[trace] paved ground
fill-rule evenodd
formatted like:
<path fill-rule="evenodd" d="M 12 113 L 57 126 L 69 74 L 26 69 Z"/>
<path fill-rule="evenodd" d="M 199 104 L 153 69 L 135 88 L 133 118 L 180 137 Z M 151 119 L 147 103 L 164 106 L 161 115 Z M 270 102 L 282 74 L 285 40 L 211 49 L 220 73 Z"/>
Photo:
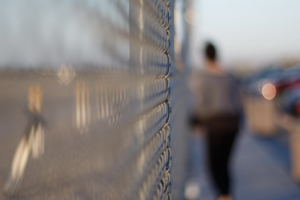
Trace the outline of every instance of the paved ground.
<path fill-rule="evenodd" d="M 151 137 L 164 126 L 167 115 L 167 106 L 161 106 L 149 113 L 145 112 L 150 108 L 164 101 L 164 97 L 151 97 L 151 101 L 146 101 L 137 93 L 125 91 L 127 96 L 119 97 L 121 90 L 106 89 L 102 92 L 97 85 L 97 77 L 80 77 L 80 82 L 74 81 L 66 86 L 61 86 L 55 78 L 33 77 L 18 79 L 4 78 L 0 80 L 0 199 L 21 200 L 40 200 L 45 199 L 49 200 L 66 199 L 82 200 L 121 199 L 128 198 L 132 191 L 139 188 L 138 184 L 153 165 L 147 165 L 144 153 L 138 154 L 147 137 Z M 26 160 L 26 152 L 31 151 L 28 142 L 24 146 L 24 138 L 30 132 L 25 130 L 27 122 L 30 128 L 34 124 L 28 120 L 30 115 L 26 114 L 28 99 L 36 99 L 36 89 L 32 93 L 30 88 L 37 88 L 37 83 L 43 94 L 41 114 L 45 120 L 45 153 L 36 160 L 31 155 L 27 162 L 19 162 L 17 169 L 24 169 L 22 180 L 18 182 L 16 177 L 9 182 L 8 194 L 17 186 L 14 194 L 9 196 L 2 191 L 9 179 L 12 163 L 17 147 L 21 144 L 23 154 L 17 160 Z M 138 120 L 132 120 L 133 116 L 137 117 L 139 113 L 145 113 L 145 117 Z M 77 98 L 77 93 L 81 94 L 81 98 Z M 81 109 L 77 109 L 80 100 Z M 129 91 L 137 91 L 136 87 Z M 35 107 L 40 100 L 34 102 Z M 104 95 L 107 100 L 101 100 Z"/>
<path fill-rule="evenodd" d="M 300 200 L 300 184 L 295 183 L 290 176 L 290 161 L 288 143 L 288 138 L 286 134 L 282 133 L 273 138 L 269 139 L 257 137 L 245 130 L 239 135 L 237 146 L 236 144 L 234 155 L 232 158 L 232 170 L 234 178 L 233 191 L 234 195 L 234 199 L 239 200 Z M 197 178 L 200 182 L 201 188 L 200 200 L 214 200 L 215 199 L 213 188 L 206 171 L 204 154 L 205 152 L 205 143 L 204 138 L 197 139 L 193 138 L 190 140 L 191 154 L 190 154 L 194 159 L 190 159 L 190 172 L 189 177 Z"/>

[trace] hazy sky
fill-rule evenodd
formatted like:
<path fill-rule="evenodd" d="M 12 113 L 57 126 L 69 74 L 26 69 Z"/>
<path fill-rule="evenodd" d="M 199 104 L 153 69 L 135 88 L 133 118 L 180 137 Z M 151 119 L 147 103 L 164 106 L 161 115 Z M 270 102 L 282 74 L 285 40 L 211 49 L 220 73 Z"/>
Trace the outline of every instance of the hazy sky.
<path fill-rule="evenodd" d="M 192 58 L 193 62 L 199 64 L 199 59 L 197 54 L 203 40 L 210 39 L 216 43 L 220 50 L 222 62 L 225 64 L 230 64 L 239 61 L 249 61 L 255 63 L 262 63 L 266 61 L 277 60 L 284 57 L 300 57 L 300 0 L 210 0 L 194 0 L 196 12 L 194 31 L 193 53 Z"/>

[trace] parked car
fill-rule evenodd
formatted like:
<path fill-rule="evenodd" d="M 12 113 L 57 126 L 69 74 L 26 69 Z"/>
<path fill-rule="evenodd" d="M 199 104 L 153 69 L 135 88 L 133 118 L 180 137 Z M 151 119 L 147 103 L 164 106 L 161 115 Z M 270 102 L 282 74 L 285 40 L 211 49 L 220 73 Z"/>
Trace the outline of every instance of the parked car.
<path fill-rule="evenodd" d="M 292 85 L 286 88 L 282 94 L 282 95 L 279 101 L 279 105 L 280 109 L 288 114 L 293 116 L 295 117 L 299 117 L 300 115 L 300 83 L 294 85 Z"/>

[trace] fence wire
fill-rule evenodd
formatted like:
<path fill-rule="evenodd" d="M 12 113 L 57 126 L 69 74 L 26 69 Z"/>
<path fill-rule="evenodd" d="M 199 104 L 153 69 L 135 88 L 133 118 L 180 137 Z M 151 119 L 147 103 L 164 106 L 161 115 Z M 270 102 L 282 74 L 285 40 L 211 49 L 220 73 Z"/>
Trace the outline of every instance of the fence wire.
<path fill-rule="evenodd" d="M 38 200 L 45 199 L 162 200 L 181 199 L 185 169 L 186 137 L 186 90 L 184 76 L 175 70 L 174 55 L 174 2 L 170 0 L 66 0 L 59 1 L 47 0 L 32 0 L 28 1 L 13 0 L 0 2 L 0 44 L 0 137 L 0 186 L 3 190 L 1 198 Z"/>

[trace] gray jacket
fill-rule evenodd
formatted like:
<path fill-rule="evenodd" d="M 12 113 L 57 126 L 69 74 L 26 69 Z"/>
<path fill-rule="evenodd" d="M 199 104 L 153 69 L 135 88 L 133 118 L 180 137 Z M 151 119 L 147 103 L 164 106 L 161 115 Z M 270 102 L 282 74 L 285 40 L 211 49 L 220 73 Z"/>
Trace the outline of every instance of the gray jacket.
<path fill-rule="evenodd" d="M 214 117 L 228 115 L 236 115 L 240 114 L 241 108 L 241 103 L 238 82 L 236 78 L 229 74 L 218 75 L 205 72 L 197 75 L 198 81 L 197 87 L 199 90 L 199 96 L 197 104 L 197 115 L 203 119 L 208 119 Z"/>

